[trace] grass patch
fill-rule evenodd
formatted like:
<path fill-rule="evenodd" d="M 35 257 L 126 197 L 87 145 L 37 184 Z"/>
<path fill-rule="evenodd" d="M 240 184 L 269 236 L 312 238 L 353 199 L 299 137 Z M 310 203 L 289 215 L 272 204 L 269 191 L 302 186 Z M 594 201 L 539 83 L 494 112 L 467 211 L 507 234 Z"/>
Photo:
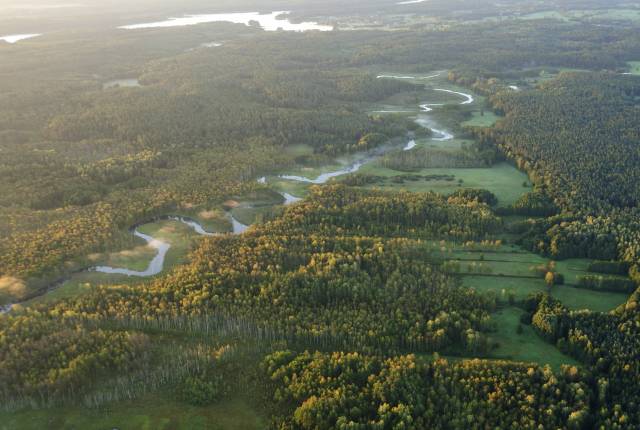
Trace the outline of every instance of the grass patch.
<path fill-rule="evenodd" d="M 599 312 L 608 312 L 616 308 L 628 300 L 628 296 L 625 294 L 609 292 L 594 291 L 566 286 L 553 286 L 551 295 L 560 300 L 567 307 L 574 310 L 587 309 Z"/>
<path fill-rule="evenodd" d="M 501 118 L 491 111 L 484 110 L 484 114 L 482 111 L 473 111 L 471 119 L 462 123 L 463 126 L 474 127 L 491 127 Z"/>
<path fill-rule="evenodd" d="M 170 244 L 171 246 L 165 259 L 164 272 L 176 265 L 181 264 L 187 261 L 187 255 L 192 245 L 196 239 L 200 237 L 193 229 L 186 225 L 176 221 L 166 220 L 168 221 L 159 221 L 143 225 L 137 229 L 143 233 Z M 143 268 L 147 267 L 149 261 L 146 260 Z"/>
<path fill-rule="evenodd" d="M 261 206 L 257 207 L 239 207 L 232 210 L 233 216 L 241 223 L 246 225 L 250 225 L 262 222 L 265 216 L 273 212 L 275 208 L 271 206 Z"/>
<path fill-rule="evenodd" d="M 575 310 L 587 309 L 598 312 L 609 312 L 625 302 L 628 298 L 625 294 L 602 292 L 580 289 L 564 285 L 552 287 L 550 291 L 542 279 L 525 279 L 508 277 L 468 275 L 463 277 L 463 286 L 475 289 L 476 291 L 496 294 L 502 301 L 506 302 L 512 293 L 517 300 L 525 299 L 528 295 L 540 292 L 548 292 L 570 309 Z"/>
<path fill-rule="evenodd" d="M 508 307 L 498 311 L 492 315 L 496 331 L 490 335 L 491 339 L 500 345 L 491 354 L 492 358 L 537 363 L 541 365 L 549 365 L 555 370 L 559 370 L 562 364 L 580 366 L 578 362 L 572 358 L 563 354 L 554 346 L 546 342 L 535 333 L 531 326 L 522 325 L 522 333 L 517 333 L 517 329 L 520 324 L 520 317 L 524 312 L 518 308 Z"/>
<path fill-rule="evenodd" d="M 266 420 L 244 400 L 238 397 L 224 400 L 209 407 L 196 407 L 168 399 L 165 395 L 153 394 L 137 400 L 111 404 L 107 407 L 94 410 L 79 407 L 42 410 L 30 410 L 9 414 L 0 412 L 0 429 L 21 429 L 25 430 L 56 429 L 71 429 L 96 430 L 109 429 L 130 430 L 148 429 L 159 430 L 255 430 L 267 428 Z"/>
<path fill-rule="evenodd" d="M 501 245 L 500 247 L 474 250 L 467 249 L 463 247 L 444 244 L 437 248 L 439 254 L 448 260 L 459 260 L 463 286 L 482 292 L 495 294 L 501 301 L 507 302 L 512 295 L 516 300 L 521 300 L 532 294 L 540 292 L 548 292 L 570 309 L 577 310 L 586 309 L 599 312 L 608 312 L 626 302 L 628 298 L 626 294 L 579 289 L 569 285 L 558 285 L 549 289 L 542 278 L 535 278 L 530 268 L 534 266 L 545 265 L 550 261 L 536 254 L 531 253 L 514 246 Z M 576 284 L 578 276 L 589 274 L 588 267 L 590 260 L 582 259 L 572 259 L 556 262 L 556 271 L 564 276 L 566 284 Z"/>
<path fill-rule="evenodd" d="M 504 206 L 512 204 L 525 193 L 531 191 L 531 187 L 522 187 L 523 182 L 529 182 L 526 174 L 507 163 L 500 163 L 488 168 L 441 168 L 423 169 L 412 173 L 423 175 L 455 175 L 455 181 L 420 181 L 398 185 L 394 184 L 389 184 L 379 188 L 386 189 L 419 192 L 433 191 L 445 194 L 449 194 L 461 188 L 480 188 L 488 190 L 496 195 L 500 205 Z M 398 176 L 405 173 L 380 167 L 373 164 L 367 164 L 359 171 L 362 173 L 387 177 Z M 461 185 L 458 180 L 462 180 Z"/>
<path fill-rule="evenodd" d="M 285 153 L 292 157 L 296 157 L 313 155 L 314 151 L 310 145 L 302 144 L 297 144 L 293 145 L 285 146 Z"/>
<path fill-rule="evenodd" d="M 208 209 L 206 208 L 201 208 L 197 210 L 182 211 L 172 212 L 172 215 L 175 215 L 193 219 L 199 223 L 206 231 L 211 232 L 224 233 L 232 231 L 232 225 L 227 215 L 223 209 L 219 208 Z"/>
<path fill-rule="evenodd" d="M 626 64 L 628 64 L 630 69 L 629 72 L 633 75 L 640 76 L 640 61 L 633 61 Z"/>

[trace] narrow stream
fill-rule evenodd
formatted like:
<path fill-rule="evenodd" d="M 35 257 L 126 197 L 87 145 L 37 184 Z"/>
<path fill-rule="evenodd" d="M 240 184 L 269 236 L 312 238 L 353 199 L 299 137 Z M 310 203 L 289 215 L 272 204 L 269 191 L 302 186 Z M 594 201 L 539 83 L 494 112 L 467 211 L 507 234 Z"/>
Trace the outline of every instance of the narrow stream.
<path fill-rule="evenodd" d="M 85 269 L 89 272 L 96 272 L 108 274 L 115 274 L 141 278 L 154 276 L 160 274 L 164 269 L 164 265 L 167 254 L 171 247 L 170 244 L 140 232 L 136 227 L 131 234 L 144 240 L 148 246 L 156 250 L 156 254 L 150 262 L 145 270 L 139 271 L 123 268 L 119 268 L 107 266 L 98 266 Z M 201 224 L 191 218 L 178 216 L 165 216 L 158 219 L 166 219 L 175 221 L 186 225 L 193 229 L 196 233 L 202 236 L 217 236 L 223 234 L 206 231 Z M 238 221 L 230 212 L 227 213 L 232 225 L 232 234 L 242 234 L 250 227 Z M 55 290 L 66 282 L 69 279 L 63 279 L 54 283 L 37 295 L 41 296 Z M 280 193 L 285 200 L 283 205 L 289 205 L 301 200 L 301 199 L 286 193 Z M 0 315 L 5 314 L 11 311 L 13 304 L 0 305 Z M 36 297 L 35 295 L 27 300 L 30 300 Z"/>

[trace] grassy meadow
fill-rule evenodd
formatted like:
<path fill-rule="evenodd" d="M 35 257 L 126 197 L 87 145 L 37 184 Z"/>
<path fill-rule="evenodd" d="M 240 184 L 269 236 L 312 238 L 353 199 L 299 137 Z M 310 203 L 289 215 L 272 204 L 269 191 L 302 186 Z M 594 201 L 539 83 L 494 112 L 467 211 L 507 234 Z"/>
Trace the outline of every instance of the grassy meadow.
<path fill-rule="evenodd" d="M 67 407 L 51 409 L 31 410 L 8 414 L 0 412 L 0 430 L 39 430 L 48 428 L 63 429 L 101 430 L 105 429 L 136 430 L 258 430 L 266 428 L 266 419 L 242 397 L 232 397 L 206 407 L 191 406 L 173 399 L 170 393 L 165 392 L 146 396 L 132 401 L 118 402 L 96 410 L 77 407 Z"/>

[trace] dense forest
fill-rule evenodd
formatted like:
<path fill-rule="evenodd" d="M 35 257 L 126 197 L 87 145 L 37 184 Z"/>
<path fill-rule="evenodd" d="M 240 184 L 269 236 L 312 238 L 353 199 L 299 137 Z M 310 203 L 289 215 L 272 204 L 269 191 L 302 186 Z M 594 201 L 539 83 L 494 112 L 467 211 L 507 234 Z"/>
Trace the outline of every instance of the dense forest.
<path fill-rule="evenodd" d="M 79 256 L 118 244 L 116 231 L 147 217 L 176 208 L 218 203 L 258 187 L 245 182 L 256 174 L 295 162 L 281 150 L 291 144 L 309 143 L 322 157 L 368 148 L 357 143 L 381 141 L 362 137 L 380 134 L 392 139 L 416 129 L 416 125 L 399 117 L 367 117 L 360 105 L 411 89 L 412 85 L 400 81 L 380 80 L 362 70 L 374 65 L 412 71 L 442 69 L 467 64 L 481 71 L 547 66 L 601 69 L 622 67 L 629 59 L 640 58 L 637 29 L 563 25 L 546 21 L 531 23 L 506 23 L 498 27 L 483 24 L 437 32 L 385 34 L 368 33 L 309 34 L 302 39 L 281 33 L 252 39 L 252 44 L 233 42 L 213 54 L 190 51 L 136 65 L 141 87 L 103 90 L 97 82 L 71 80 L 54 86 L 41 69 L 35 68 L 1 93 L 0 145 L 2 149 L 0 206 L 0 274 L 54 280 L 65 264 L 82 265 Z M 479 151 L 470 147 L 469 153 L 454 159 L 434 151 L 409 163 L 409 167 L 430 166 L 437 162 L 453 166 L 473 166 L 487 162 L 470 159 Z M 1 71 L 11 72 L 21 63 L 30 64 L 28 53 L 12 52 L 13 61 Z M 85 226 L 85 213 L 105 213 L 100 223 Z M 65 61 L 77 61 L 65 51 L 48 68 L 62 68 Z M 64 233 L 64 247 L 52 237 L 74 229 L 75 234 Z M 388 159 L 391 166 L 407 164 L 402 159 Z M 74 76 L 93 63 L 81 64 Z M 137 54 L 135 42 L 126 49 Z M 33 86 L 28 77 L 43 80 Z M 454 46 L 457 58 L 450 58 Z"/>
<path fill-rule="evenodd" d="M 635 264 L 640 263 L 640 187 L 639 153 L 640 137 L 637 126 L 640 119 L 637 104 L 640 94 L 640 84 L 636 79 L 611 73 L 567 73 L 541 85 L 534 91 L 525 91 L 515 94 L 499 91 L 491 100 L 493 107 L 507 116 L 484 136 L 494 140 L 519 167 L 527 171 L 542 193 L 551 196 L 562 212 L 556 216 L 536 221 L 527 227 L 529 231 L 522 240 L 528 247 L 560 259 L 580 256 L 608 260 L 620 259 Z M 554 215 L 551 211 L 538 215 Z"/>
<path fill-rule="evenodd" d="M 135 35 L 98 30 L 78 35 L 72 50 L 60 34 L 33 45 L 0 47 L 0 95 L 0 304 L 21 302 L 0 315 L 0 416 L 78 407 L 110 413 L 122 403 L 158 394 L 182 408 L 206 408 L 237 397 L 266 418 L 264 427 L 279 429 L 351 429 L 496 428 L 631 429 L 640 427 L 639 311 L 640 259 L 640 78 L 622 73 L 640 58 L 640 30 L 632 21 L 591 19 L 514 19 L 550 9 L 604 9 L 597 0 L 513 2 L 505 11 L 491 1 L 469 7 L 470 0 L 433 1 L 430 22 L 418 22 L 420 3 L 409 3 L 398 29 L 295 33 L 221 24 Z M 287 199 L 284 191 L 301 192 L 294 205 L 264 204 L 256 223 L 241 234 L 208 234 L 193 240 L 180 263 L 152 278 L 84 286 L 72 294 L 42 301 L 38 296 L 93 265 L 93 253 L 126 252 L 138 244 L 131 233 L 142 224 L 172 214 L 233 213 L 233 209 L 257 209 L 240 203 L 268 193 Z M 440 85 L 474 94 L 475 106 L 442 106 L 428 117 L 452 131 L 451 143 L 416 121 L 430 72 L 441 71 Z M 344 175 L 325 184 L 303 188 L 285 181 L 280 173 L 292 168 L 309 175 L 384 150 L 367 172 Z M 492 192 L 461 180 L 458 171 L 491 176 L 497 163 L 521 175 L 508 205 Z M 349 3 L 328 19 L 339 29 L 376 6 L 379 25 L 401 19 L 390 12 L 402 5 Z M 623 297 L 609 313 L 573 307 L 555 295 L 561 293 Z M 528 264 L 530 269 L 513 277 L 517 285 L 540 281 L 543 290 L 518 296 L 502 287 L 508 280 L 498 265 Z M 525 362 L 502 353 L 511 340 L 541 349 Z M 324 16 L 336 5 L 332 0 L 293 14 L 294 20 Z M 399 101 L 414 103 L 416 112 L 388 114 L 373 111 Z M 545 350 L 559 356 L 563 366 L 546 365 Z M 516 314 L 515 326 L 501 327 L 504 311 Z M 386 72 L 416 75 L 411 79 L 378 79 Z M 497 119 L 482 126 L 463 125 L 491 114 Z M 215 48 L 193 48 L 213 40 L 224 41 Z M 483 280 L 498 285 L 498 291 L 482 289 Z M 125 76 L 135 84 L 110 84 Z M 471 281 L 459 268 L 473 267 Z M 436 183 L 454 191 L 433 192 Z M 416 148 L 403 148 L 413 138 Z"/>

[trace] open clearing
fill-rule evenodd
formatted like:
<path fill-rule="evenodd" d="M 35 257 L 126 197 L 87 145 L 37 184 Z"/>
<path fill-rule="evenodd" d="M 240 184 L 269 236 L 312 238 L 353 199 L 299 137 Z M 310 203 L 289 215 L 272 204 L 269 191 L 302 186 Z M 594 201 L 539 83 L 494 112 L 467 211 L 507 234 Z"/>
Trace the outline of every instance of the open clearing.
<path fill-rule="evenodd" d="M 577 283 L 578 276 L 590 274 L 587 269 L 591 260 L 581 259 L 573 259 L 555 262 L 557 272 L 565 276 L 565 285 L 557 285 L 549 289 L 542 278 L 536 277 L 531 269 L 537 266 L 549 264 L 550 260 L 516 247 L 508 247 L 503 245 L 498 248 L 488 250 L 484 252 L 480 250 L 468 250 L 457 248 L 440 252 L 443 257 L 449 261 L 455 261 L 460 265 L 458 273 L 462 275 L 463 286 L 476 289 L 478 291 L 496 294 L 498 298 L 506 302 L 511 295 L 517 300 L 521 300 L 532 294 L 540 292 L 547 292 L 559 300 L 567 307 L 574 310 L 585 309 L 601 312 L 608 312 L 625 302 L 629 297 L 625 294 L 589 290 L 572 287 Z"/>
<path fill-rule="evenodd" d="M 471 275 L 463 277 L 463 286 L 472 288 L 478 291 L 495 293 L 501 300 L 506 302 L 510 294 L 513 294 L 516 300 L 525 299 L 528 295 L 540 292 L 548 292 L 570 309 L 576 310 L 585 309 L 600 312 L 608 312 L 627 301 L 628 297 L 624 294 L 594 291 L 565 286 L 554 286 L 549 290 L 542 279 L 525 279 L 495 276 L 484 276 Z"/>
<path fill-rule="evenodd" d="M 490 127 L 494 125 L 501 118 L 491 111 L 483 111 L 485 112 L 477 111 L 473 111 L 471 119 L 462 123 L 463 126 L 476 127 Z"/>
<path fill-rule="evenodd" d="M 529 182 L 527 175 L 508 163 L 499 163 L 491 167 L 485 168 L 443 168 L 423 169 L 411 172 L 411 174 L 426 175 L 451 175 L 455 177 L 454 181 L 425 181 L 407 182 L 403 184 L 388 184 L 371 186 L 383 189 L 398 190 L 404 190 L 414 192 L 422 192 L 431 191 L 449 194 L 461 188 L 480 188 L 488 190 L 496 195 L 501 206 L 507 206 L 518 200 L 522 195 L 531 190 L 531 188 L 522 186 L 524 182 Z M 369 164 L 361 168 L 361 173 L 389 177 L 404 175 L 407 172 L 401 172 Z"/>
<path fill-rule="evenodd" d="M 496 331 L 490 335 L 491 339 L 500 345 L 491 353 L 491 358 L 528 362 L 534 362 L 543 365 L 549 364 L 554 370 L 559 370 L 562 364 L 579 366 L 578 362 L 570 357 L 563 354 L 553 345 L 540 338 L 530 326 L 520 324 L 520 317 L 524 312 L 516 307 L 507 307 L 491 315 Z M 518 325 L 522 325 L 522 333 L 517 333 Z"/>
<path fill-rule="evenodd" d="M 111 404 L 103 408 L 95 410 L 84 408 L 64 408 L 29 410 L 10 414 L 0 413 L 0 429 L 11 429 L 38 430 L 50 428 L 62 429 L 102 430 L 107 429 L 132 430 L 146 429 L 161 430 L 257 430 L 266 428 L 266 421 L 242 399 L 232 398 L 207 407 L 196 407 L 169 399 L 164 395 L 150 395 L 136 400 Z"/>
<path fill-rule="evenodd" d="M 633 75 L 640 76 L 640 61 L 634 61 L 632 62 L 628 62 L 627 64 L 629 65 L 630 69 L 630 73 Z"/>

